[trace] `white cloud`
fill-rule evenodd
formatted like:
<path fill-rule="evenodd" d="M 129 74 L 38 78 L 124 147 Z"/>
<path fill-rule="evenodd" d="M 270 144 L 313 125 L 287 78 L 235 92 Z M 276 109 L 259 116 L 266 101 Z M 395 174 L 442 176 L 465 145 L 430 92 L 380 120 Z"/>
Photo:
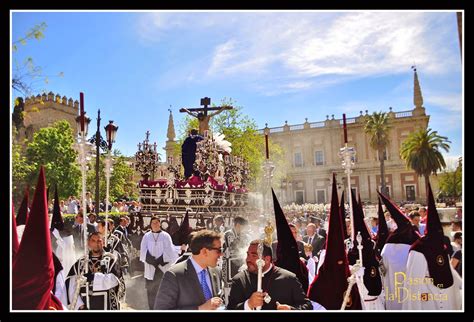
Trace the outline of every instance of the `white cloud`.
<path fill-rule="evenodd" d="M 460 93 L 451 93 L 439 94 L 427 93 L 423 95 L 425 103 L 423 104 L 426 106 L 430 104 L 438 106 L 445 110 L 449 112 L 462 113 L 462 97 Z"/>
<path fill-rule="evenodd" d="M 200 70 L 205 69 L 208 78 L 219 80 L 225 77 L 234 76 L 243 79 L 252 79 L 256 89 L 264 93 L 269 93 L 312 89 L 312 86 L 321 86 L 319 81 L 313 81 L 323 76 L 331 76 L 330 85 L 353 78 L 400 73 L 406 73 L 409 67 L 415 63 L 423 68 L 425 75 L 432 73 L 443 73 L 459 62 L 448 59 L 452 53 L 446 48 L 446 30 L 456 29 L 449 25 L 453 19 L 453 13 L 448 14 L 440 12 L 358 12 L 266 12 L 262 13 L 250 12 L 197 12 L 177 13 L 163 12 L 144 15 L 139 24 L 139 32 L 141 39 L 158 40 L 168 33 L 177 30 L 195 35 L 198 42 L 201 37 L 208 39 L 215 39 L 214 48 L 209 50 L 209 57 L 199 59 L 201 63 L 207 63 L 207 67 L 201 64 L 196 68 Z M 457 34 L 447 37 L 456 40 Z"/>

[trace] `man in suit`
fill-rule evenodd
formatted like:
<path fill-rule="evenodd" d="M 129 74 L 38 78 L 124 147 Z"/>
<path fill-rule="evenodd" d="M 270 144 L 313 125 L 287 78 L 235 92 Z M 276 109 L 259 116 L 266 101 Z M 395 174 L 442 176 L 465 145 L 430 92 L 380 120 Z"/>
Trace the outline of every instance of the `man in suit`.
<path fill-rule="evenodd" d="M 222 247 L 220 234 L 210 230 L 202 230 L 192 234 L 190 245 L 192 256 L 186 260 L 172 266 L 164 275 L 155 300 L 154 310 L 215 310 L 221 306 L 223 302 L 220 296 L 223 295 L 220 275 L 220 271 L 216 268 L 218 259 L 222 256 Z"/>
<path fill-rule="evenodd" d="M 319 258 L 319 253 L 323 248 L 325 245 L 325 238 L 316 233 L 316 225 L 313 223 L 309 223 L 306 228 L 306 231 L 307 235 L 303 237 L 303 241 L 308 244 L 311 244 L 312 248 L 312 256 L 318 256 Z"/>
<path fill-rule="evenodd" d="M 311 216 L 311 222 L 315 224 L 316 228 L 316 234 L 322 236 L 325 240 L 327 236 L 326 230 L 325 229 L 321 227 L 321 219 L 316 217 Z"/>
<path fill-rule="evenodd" d="M 247 269 L 236 274 L 233 279 L 228 301 L 227 309 L 232 310 L 255 310 L 258 306 L 263 310 L 311 310 L 312 306 L 311 301 L 307 298 L 302 286 L 295 274 L 287 270 L 281 268 L 274 265 L 272 259 L 272 249 L 264 244 L 262 257 L 265 263 L 262 269 L 262 292 L 257 292 L 258 267 L 256 263 L 259 258 L 257 250 L 260 241 L 256 240 L 251 242 L 248 248 L 246 257 Z"/>
<path fill-rule="evenodd" d="M 290 222 L 289 226 L 293 236 L 294 237 L 297 244 L 299 257 L 300 257 L 306 260 L 308 259 L 306 255 L 305 254 L 304 247 L 304 243 L 300 240 L 299 239 L 298 230 L 295 224 L 291 223 Z M 271 246 L 272 249 L 272 253 L 276 255 L 277 251 L 278 240 L 273 242 Z M 276 256 L 274 256 L 273 260 L 276 261 Z"/>
<path fill-rule="evenodd" d="M 79 213 L 75 215 L 75 222 L 73 226 L 73 230 L 72 233 L 74 241 L 74 243 L 76 251 L 80 251 L 84 249 L 84 235 L 83 228 L 84 218 L 82 212 Z M 90 233 L 96 232 L 96 228 L 93 224 L 87 223 L 87 235 L 92 234 Z"/>

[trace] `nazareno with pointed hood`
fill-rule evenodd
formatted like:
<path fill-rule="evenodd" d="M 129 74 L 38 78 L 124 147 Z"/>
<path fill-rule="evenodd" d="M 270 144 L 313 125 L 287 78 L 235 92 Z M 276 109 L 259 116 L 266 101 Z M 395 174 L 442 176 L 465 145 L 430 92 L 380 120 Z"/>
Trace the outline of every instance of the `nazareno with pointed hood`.
<path fill-rule="evenodd" d="M 61 213 L 60 209 L 58 193 L 57 184 L 55 186 L 55 191 L 53 208 L 53 212 L 51 222 L 51 231 L 55 229 L 55 227 L 58 231 L 62 231 L 64 228 L 64 222 Z"/>
<path fill-rule="evenodd" d="M 179 246 L 185 244 L 189 244 L 189 235 L 191 234 L 192 230 L 189 223 L 189 214 L 187 210 L 186 213 L 178 229 L 171 235 L 172 239 L 174 245 Z"/>
<path fill-rule="evenodd" d="M 428 185 L 428 198 L 427 221 L 425 232 L 425 235 L 418 240 L 411 246 L 410 251 L 416 251 L 422 253 L 425 257 L 427 263 L 430 276 L 433 280 L 433 284 L 443 289 L 453 285 L 453 279 L 448 252 L 443 241 L 444 235 L 443 230 L 436 207 L 430 183 Z"/>
<path fill-rule="evenodd" d="M 392 218 L 397 224 L 397 229 L 388 235 L 386 243 L 403 244 L 411 245 L 417 240 L 421 237 L 418 232 L 416 228 L 414 228 L 410 221 L 401 211 L 395 204 L 384 195 L 378 191 L 377 191 L 379 195 L 386 207 L 390 214 Z"/>
<path fill-rule="evenodd" d="M 376 252 L 378 256 L 380 255 L 385 244 L 389 233 L 383 210 L 382 205 L 380 198 L 378 198 L 378 227 L 377 234 L 375 238 L 376 242 Z"/>
<path fill-rule="evenodd" d="M 331 203 L 327 236 L 325 260 L 310 287 L 308 293 L 309 299 L 318 303 L 328 310 L 339 310 L 343 302 L 344 296 L 348 286 L 347 278 L 350 276 L 350 272 L 345 249 L 342 225 L 342 218 L 339 207 L 337 192 L 335 175 L 333 175 L 333 179 Z M 359 292 L 356 284 L 354 284 L 351 291 L 350 297 L 351 299 L 346 307 L 349 310 L 360 310 L 362 307 Z"/>
<path fill-rule="evenodd" d="M 277 242 L 276 266 L 283 268 L 294 273 L 301 283 L 304 291 L 307 292 L 309 283 L 308 276 L 308 270 L 305 264 L 300 260 L 296 241 L 291 232 L 290 228 L 276 196 L 272 188 L 272 194 L 273 198 L 277 236 L 278 244 Z"/>
<path fill-rule="evenodd" d="M 376 257 L 374 247 L 375 246 L 366 224 L 365 225 L 363 209 L 359 198 L 359 203 L 355 198 L 354 192 L 351 190 L 351 195 L 353 207 L 353 221 L 354 236 L 356 237 L 358 232 L 360 231 L 362 238 L 362 263 L 365 268 L 363 279 L 364 284 L 368 291 L 368 295 L 373 296 L 379 296 L 382 290 L 382 282 L 379 270 L 379 263 Z M 352 248 L 348 253 L 349 264 L 354 265 L 359 257 L 359 251 L 357 247 L 357 241 L 354 239 Z"/>
<path fill-rule="evenodd" d="M 46 186 L 45 181 L 44 168 L 41 167 L 31 209 L 31 212 L 24 231 L 21 243 L 12 268 L 12 308 L 18 310 L 35 310 L 62 309 L 61 303 L 51 292 L 53 288 L 54 280 L 54 266 L 53 261 L 48 218 L 48 206 L 46 196 Z"/>
<path fill-rule="evenodd" d="M 25 225 L 28 219 L 29 213 L 28 206 L 29 208 L 29 187 L 26 187 L 23 199 L 17 214 L 16 221 L 17 226 L 21 225 Z"/>

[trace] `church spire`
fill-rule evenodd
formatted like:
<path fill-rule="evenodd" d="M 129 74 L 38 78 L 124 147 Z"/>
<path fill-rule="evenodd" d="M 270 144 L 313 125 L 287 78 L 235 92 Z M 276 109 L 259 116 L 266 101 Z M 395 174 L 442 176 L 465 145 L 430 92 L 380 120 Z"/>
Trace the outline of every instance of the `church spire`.
<path fill-rule="evenodd" d="M 174 141 L 175 137 L 175 133 L 173 117 L 171 109 L 168 109 L 170 113 L 169 118 L 167 134 L 168 141 Z"/>
<path fill-rule="evenodd" d="M 170 112 L 168 125 L 167 134 L 167 139 L 164 149 L 166 152 L 166 160 L 169 160 L 169 157 L 174 157 L 177 143 L 176 144 L 175 137 L 176 137 L 175 133 L 173 117 L 171 108 L 171 104 L 169 109 L 167 110 Z"/>
<path fill-rule="evenodd" d="M 422 108 L 423 106 L 423 99 L 420 86 L 416 69 L 416 66 L 412 66 L 412 68 L 414 71 L 414 102 L 415 108 Z"/>

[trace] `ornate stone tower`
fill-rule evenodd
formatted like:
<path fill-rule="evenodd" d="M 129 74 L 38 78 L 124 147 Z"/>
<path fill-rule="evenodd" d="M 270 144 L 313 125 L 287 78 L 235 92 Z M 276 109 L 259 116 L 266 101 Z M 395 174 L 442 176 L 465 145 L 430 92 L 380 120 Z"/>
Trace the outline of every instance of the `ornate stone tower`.
<path fill-rule="evenodd" d="M 423 99 L 420 86 L 416 69 L 417 68 L 413 66 L 414 72 L 414 103 L 415 107 L 413 111 L 413 116 L 421 116 L 426 115 L 425 113 L 425 109 L 423 106 Z"/>
<path fill-rule="evenodd" d="M 169 114 L 169 119 L 167 133 L 167 138 L 166 145 L 164 149 L 166 152 L 166 161 L 171 156 L 175 157 L 175 151 L 177 143 L 175 140 L 175 133 L 173 117 L 171 109 L 169 109 L 170 115 Z"/>
<path fill-rule="evenodd" d="M 77 117 L 79 108 L 79 102 L 65 96 L 62 97 L 58 94 L 54 95 L 53 91 L 46 94 L 28 97 L 26 97 L 24 105 L 25 116 L 24 119 L 24 133 L 19 133 L 19 136 L 31 140 L 34 133 L 41 128 L 47 127 L 60 120 L 65 120 L 69 122 L 75 134 L 77 132 L 75 118 Z"/>

